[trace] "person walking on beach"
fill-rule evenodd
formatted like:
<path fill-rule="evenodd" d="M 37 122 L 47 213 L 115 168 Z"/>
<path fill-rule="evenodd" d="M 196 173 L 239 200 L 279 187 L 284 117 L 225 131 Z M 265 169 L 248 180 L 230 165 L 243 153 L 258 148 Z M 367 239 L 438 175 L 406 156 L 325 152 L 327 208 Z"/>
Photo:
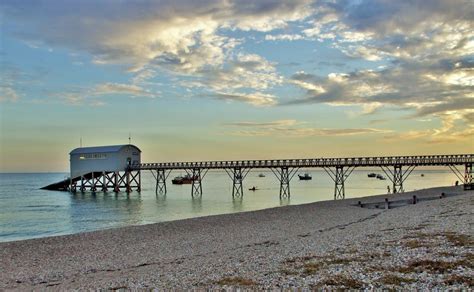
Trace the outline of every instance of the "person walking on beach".
<path fill-rule="evenodd" d="M 388 195 L 389 194 L 391 193 L 390 186 L 387 186 Z"/>

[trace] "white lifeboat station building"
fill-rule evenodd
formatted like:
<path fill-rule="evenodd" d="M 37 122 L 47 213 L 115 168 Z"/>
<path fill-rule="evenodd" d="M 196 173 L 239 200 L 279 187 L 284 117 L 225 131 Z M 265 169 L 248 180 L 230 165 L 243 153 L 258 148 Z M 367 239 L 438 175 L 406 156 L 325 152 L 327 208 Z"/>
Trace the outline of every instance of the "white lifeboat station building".
<path fill-rule="evenodd" d="M 129 144 L 122 145 L 76 148 L 70 152 L 70 176 L 69 187 L 70 191 L 74 192 L 78 190 L 83 191 L 105 191 L 112 190 L 116 192 L 123 190 L 129 192 L 135 189 L 140 192 L 141 178 L 139 166 L 141 161 L 141 150 L 136 146 Z"/>

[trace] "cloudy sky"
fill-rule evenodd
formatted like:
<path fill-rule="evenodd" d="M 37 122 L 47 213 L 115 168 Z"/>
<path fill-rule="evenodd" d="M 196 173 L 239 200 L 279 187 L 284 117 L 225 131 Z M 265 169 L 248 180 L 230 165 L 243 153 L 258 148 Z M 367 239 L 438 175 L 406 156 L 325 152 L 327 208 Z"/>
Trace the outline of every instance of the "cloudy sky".
<path fill-rule="evenodd" d="M 452 153 L 472 153 L 474 148 L 474 3 L 469 0 L 330 0 L 324 1 L 284 0 L 204 0 L 122 1 L 118 0 L 84 1 L 67 0 L 31 1 L 3 0 L 0 5 L 0 171 L 64 171 L 68 169 L 68 152 L 79 145 L 81 137 L 85 146 L 127 143 L 131 132 L 132 142 L 143 150 L 143 160 L 148 162 L 192 160 L 293 158 L 300 157 L 393 155 Z"/>

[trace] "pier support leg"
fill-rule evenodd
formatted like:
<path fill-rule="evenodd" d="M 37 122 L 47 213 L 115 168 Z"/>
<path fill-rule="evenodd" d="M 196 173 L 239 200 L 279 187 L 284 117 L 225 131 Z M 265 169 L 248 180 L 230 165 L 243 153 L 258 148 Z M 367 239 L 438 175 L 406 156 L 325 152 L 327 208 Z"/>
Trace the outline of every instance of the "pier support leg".
<path fill-rule="evenodd" d="M 280 199 L 289 199 L 290 197 L 290 182 L 292 177 L 296 171 L 297 170 L 291 170 L 290 171 L 288 167 L 281 167 L 280 169 L 276 169 L 276 173 L 273 169 L 271 169 L 280 181 Z"/>
<path fill-rule="evenodd" d="M 72 178 L 70 178 L 69 189 L 70 192 L 72 193 L 76 193 L 77 189 L 76 188 L 77 182 L 72 180 Z"/>
<path fill-rule="evenodd" d="M 335 185 L 334 198 L 335 200 L 340 199 L 344 199 L 345 197 L 345 189 L 344 182 L 345 180 L 344 175 L 344 171 L 342 166 L 338 166 L 336 167 L 335 178 Z"/>
<path fill-rule="evenodd" d="M 280 182 L 280 199 L 289 199 L 290 197 L 290 182 L 293 177 L 299 169 L 300 168 L 296 168 L 290 169 L 287 167 L 282 167 L 280 168 L 274 168 L 276 169 L 270 168 L 270 169 L 274 174 Z"/>
<path fill-rule="evenodd" d="M 156 181 L 155 195 L 161 194 L 166 195 L 167 191 L 166 182 L 167 174 L 166 176 L 166 171 L 163 169 L 158 169 L 156 175 L 156 177 L 153 171 L 152 172 L 153 176 L 154 174 Z"/>
<path fill-rule="evenodd" d="M 232 196 L 233 198 L 238 197 L 238 198 L 243 197 L 243 182 L 242 169 L 240 168 L 235 168 L 233 172 L 233 185 Z"/>
<path fill-rule="evenodd" d="M 84 180 L 84 176 L 81 176 L 81 184 L 80 191 L 83 193 L 85 190 Z"/>
<path fill-rule="evenodd" d="M 133 187 L 135 187 L 137 192 L 140 192 L 141 186 L 141 171 L 139 170 L 129 170 L 131 171 L 127 171 L 128 189 L 131 191 L 129 192 L 133 191 Z"/>
<path fill-rule="evenodd" d="M 114 173 L 112 172 L 104 172 L 103 174 L 104 178 L 104 182 L 103 189 L 104 191 L 108 191 L 108 189 L 110 189 L 114 190 L 115 185 L 114 180 Z"/>
<path fill-rule="evenodd" d="M 92 175 L 91 182 L 91 186 L 90 190 L 94 193 L 96 190 L 96 180 L 94 176 L 94 172 L 92 172 L 91 175 Z"/>
<path fill-rule="evenodd" d="M 233 182 L 232 195 L 233 198 L 242 198 L 244 193 L 243 188 L 243 181 L 245 177 L 246 177 L 250 170 L 250 168 L 248 169 L 241 168 L 239 167 L 235 167 L 237 168 L 229 169 L 224 169 Z"/>
<path fill-rule="evenodd" d="M 108 188 L 107 190 L 107 176 L 106 172 L 102 172 L 102 190 L 103 192 L 107 192 Z"/>
<path fill-rule="evenodd" d="M 140 193 L 141 185 L 141 171 L 137 170 L 132 171 L 128 170 L 123 172 L 118 171 L 110 172 L 105 171 L 99 172 L 93 172 L 85 174 L 80 177 L 78 181 L 71 181 L 69 186 L 71 190 L 78 188 L 82 192 L 90 191 L 92 192 L 101 191 L 106 192 L 110 189 L 113 189 L 114 192 L 119 192 L 124 189 L 127 192 L 132 192 L 132 189 L 136 189 Z"/>
<path fill-rule="evenodd" d="M 126 184 L 125 189 L 126 187 L 126 192 L 128 193 L 132 192 L 132 190 L 130 184 L 130 172 L 128 171 L 127 170 L 125 175 L 126 177 Z"/>
<path fill-rule="evenodd" d="M 114 174 L 113 178 L 114 180 L 114 192 L 118 193 L 120 191 L 119 184 L 119 179 L 118 177 L 119 175 L 117 171 L 115 171 Z"/>
<path fill-rule="evenodd" d="M 138 172 L 137 177 L 138 175 L 137 187 L 136 189 L 140 194 L 141 190 L 141 172 L 140 170 L 136 171 Z"/>
<path fill-rule="evenodd" d="M 290 179 L 288 167 L 284 167 L 280 169 L 282 170 L 281 171 L 280 176 L 281 174 L 280 183 L 280 199 L 285 198 L 289 198 L 290 196 Z"/>
<path fill-rule="evenodd" d="M 349 176 L 355 168 L 355 166 L 351 166 L 347 167 L 344 171 L 344 166 L 336 166 L 336 167 L 335 171 L 328 167 L 323 168 L 335 183 L 334 194 L 334 200 L 343 199 L 345 199 L 345 181 Z"/>
<path fill-rule="evenodd" d="M 473 172 L 472 165 L 470 162 L 469 164 L 465 164 L 464 184 L 464 190 L 472 190 L 474 189 L 473 176 Z"/>
<path fill-rule="evenodd" d="M 403 185 L 403 177 L 402 166 L 400 165 L 395 165 L 394 168 L 393 190 L 393 193 L 402 193 L 404 192 Z"/>
<path fill-rule="evenodd" d="M 191 193 L 192 197 L 195 197 L 202 196 L 202 188 L 201 179 L 202 181 L 201 173 L 201 169 L 197 168 L 196 168 L 194 169 L 193 170 L 193 179 Z"/>
<path fill-rule="evenodd" d="M 381 168 L 391 181 L 393 185 L 392 186 L 392 190 L 393 194 L 399 193 L 403 193 L 404 189 L 403 184 L 406 179 L 416 167 L 415 165 L 409 166 L 407 168 L 404 172 L 401 165 L 394 165 L 393 172 L 387 167 L 381 166 Z"/>

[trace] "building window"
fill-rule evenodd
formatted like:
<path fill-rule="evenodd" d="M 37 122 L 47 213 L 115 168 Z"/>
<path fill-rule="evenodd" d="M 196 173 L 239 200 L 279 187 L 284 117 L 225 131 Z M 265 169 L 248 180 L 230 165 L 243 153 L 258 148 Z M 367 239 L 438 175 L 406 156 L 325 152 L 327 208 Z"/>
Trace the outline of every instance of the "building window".
<path fill-rule="evenodd" d="M 91 153 L 87 154 L 81 154 L 79 157 L 80 160 L 100 159 L 107 159 L 107 154 L 105 153 Z"/>

